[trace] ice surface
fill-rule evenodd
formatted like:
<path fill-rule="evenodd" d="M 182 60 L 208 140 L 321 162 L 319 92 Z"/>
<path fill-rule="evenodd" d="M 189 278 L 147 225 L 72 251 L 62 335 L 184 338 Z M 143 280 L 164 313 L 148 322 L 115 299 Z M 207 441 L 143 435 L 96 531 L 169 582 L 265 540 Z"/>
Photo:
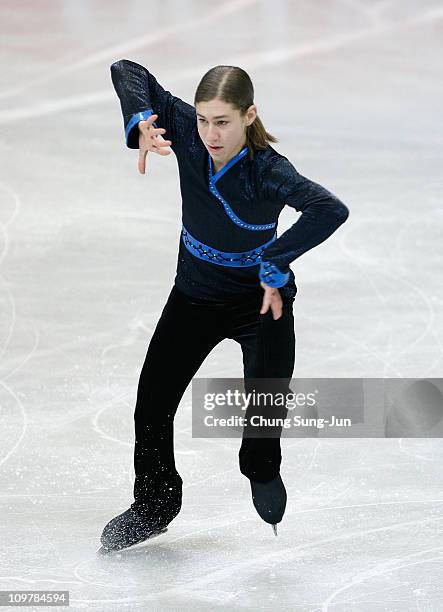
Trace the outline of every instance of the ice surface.
<path fill-rule="evenodd" d="M 150 337 L 173 282 L 181 220 L 176 158 L 149 156 L 146 176 L 137 174 L 137 153 L 125 148 L 119 105 L 110 81 L 109 64 L 125 56 L 149 67 L 161 84 L 190 103 L 201 75 L 215 64 L 236 64 L 246 69 L 254 80 L 258 110 L 267 129 L 281 140 L 275 147 L 305 175 L 333 190 L 350 207 L 350 218 L 331 239 L 293 263 L 299 293 L 296 301 L 297 377 L 441 377 L 442 368 L 442 87 L 442 2 L 333 0 L 329 2 L 236 0 L 231 2 L 78 0 L 30 2 L 3 0 L 0 7 L 2 85 L 0 93 L 0 280 L 1 532 L 0 589 L 68 589 L 73 610 L 265 610 L 357 612 L 442 610 L 442 447 L 439 439 L 285 440 L 282 473 L 289 494 L 288 508 L 277 538 L 253 510 L 248 481 L 238 472 L 238 439 L 192 439 L 190 429 L 190 388 L 184 396 L 176 421 L 177 464 L 185 483 L 183 509 L 166 534 L 141 547 L 106 558 L 96 556 L 101 528 L 132 501 L 133 411 L 138 377 Z M 241 377 L 241 352 L 233 341 L 225 341 L 213 351 L 197 375 Z M 281 231 L 297 218 L 289 207 L 281 218 Z"/>

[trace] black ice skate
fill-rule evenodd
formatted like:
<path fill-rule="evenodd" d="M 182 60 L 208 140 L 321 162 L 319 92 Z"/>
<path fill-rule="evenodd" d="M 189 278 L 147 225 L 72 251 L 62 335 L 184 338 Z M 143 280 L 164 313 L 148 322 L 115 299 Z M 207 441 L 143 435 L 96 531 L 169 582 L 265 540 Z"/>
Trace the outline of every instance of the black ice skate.
<path fill-rule="evenodd" d="M 105 527 L 101 536 L 102 547 L 97 551 L 101 554 L 124 549 L 166 532 L 168 524 L 175 518 L 180 511 L 182 500 L 182 481 L 180 476 L 177 474 L 166 481 L 159 483 L 154 480 L 136 476 L 135 490 L 138 496 L 142 489 L 146 489 L 147 502 L 141 502 L 136 500 L 129 509 L 112 519 Z"/>
<path fill-rule="evenodd" d="M 257 482 L 250 480 L 253 500 L 254 505 L 260 517 L 266 522 L 272 525 L 274 533 L 277 537 L 277 525 L 282 519 L 285 511 L 287 499 L 286 489 L 279 473 L 274 479 L 268 482 L 264 483 Z"/>
<path fill-rule="evenodd" d="M 105 527 L 101 536 L 102 547 L 97 551 L 103 554 L 124 549 L 161 534 L 167 531 L 167 527 L 159 521 L 153 521 L 149 519 L 130 507 L 130 508 L 110 521 Z"/>

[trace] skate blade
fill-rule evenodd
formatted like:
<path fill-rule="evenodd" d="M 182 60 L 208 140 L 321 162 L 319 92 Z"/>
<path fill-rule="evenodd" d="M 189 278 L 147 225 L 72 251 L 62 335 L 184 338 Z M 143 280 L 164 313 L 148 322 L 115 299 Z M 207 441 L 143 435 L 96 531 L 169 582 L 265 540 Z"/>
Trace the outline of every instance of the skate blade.
<path fill-rule="evenodd" d="M 272 526 L 275 536 L 277 536 L 278 535 L 277 530 L 277 524 L 272 524 Z"/>
<path fill-rule="evenodd" d="M 108 555 L 114 553 L 119 553 L 120 551 L 127 550 L 154 538 L 161 535 L 167 531 L 167 527 L 160 531 L 155 532 L 143 540 L 139 542 L 135 543 L 130 546 L 124 547 L 117 549 L 112 549 L 102 546 L 98 549 L 97 549 L 96 553 L 100 555 Z"/>

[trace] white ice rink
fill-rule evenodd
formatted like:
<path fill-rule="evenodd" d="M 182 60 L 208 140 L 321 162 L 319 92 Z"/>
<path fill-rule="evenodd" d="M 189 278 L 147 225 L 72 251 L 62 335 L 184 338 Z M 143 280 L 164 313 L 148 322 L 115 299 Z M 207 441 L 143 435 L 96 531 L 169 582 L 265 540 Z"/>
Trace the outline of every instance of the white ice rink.
<path fill-rule="evenodd" d="M 181 220 L 176 157 L 149 156 L 146 176 L 137 173 L 137 152 L 125 148 L 120 107 L 110 80 L 109 65 L 124 57 L 146 65 L 164 87 L 190 103 L 201 75 L 217 64 L 235 64 L 247 70 L 254 82 L 257 108 L 267 130 L 280 139 L 275 146 L 301 173 L 335 192 L 350 209 L 350 218 L 329 240 L 292 263 L 299 291 L 295 303 L 297 347 L 295 377 L 441 377 L 443 364 L 442 212 L 443 2 L 410 0 L 236 0 L 220 2 L 173 0 L 2 0 L 0 7 L 0 418 L 1 535 L 0 590 L 70 590 L 70 610 L 377 612 L 443 611 L 442 448 L 441 439 L 284 439 L 282 472 L 290 500 L 277 539 L 253 509 L 248 482 L 238 470 L 239 439 L 194 439 L 191 435 L 191 388 L 187 390 L 176 417 L 176 462 L 184 481 L 183 509 L 164 536 L 110 558 L 96 555 L 103 526 L 132 502 L 133 413 L 138 379 L 147 346 L 174 279 Z M 212 352 L 197 376 L 241 377 L 241 350 L 233 341 L 225 341 Z M 287 206 L 280 220 L 279 234 L 299 216 Z"/>

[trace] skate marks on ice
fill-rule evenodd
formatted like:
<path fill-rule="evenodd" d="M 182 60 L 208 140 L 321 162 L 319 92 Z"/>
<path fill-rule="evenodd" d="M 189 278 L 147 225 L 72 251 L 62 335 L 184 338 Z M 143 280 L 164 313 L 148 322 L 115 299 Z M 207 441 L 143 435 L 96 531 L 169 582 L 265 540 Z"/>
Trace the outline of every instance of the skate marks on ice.
<path fill-rule="evenodd" d="M 245 585 L 256 585 L 271 573 L 283 578 L 282 588 L 291 575 L 291 582 L 300 572 L 307 579 L 306 569 L 311 562 L 330 564 L 338 554 L 345 558 L 367 548 L 371 552 L 365 560 L 367 568 L 355 580 L 357 592 L 353 600 L 348 594 L 347 604 L 337 597 L 345 606 L 352 603 L 358 609 L 360 600 L 366 601 L 365 592 L 369 589 L 368 596 L 381 581 L 380 591 L 387 591 L 386 582 L 395 581 L 397 591 L 403 589 L 402 600 L 410 603 L 408 586 L 411 576 L 402 581 L 396 579 L 396 572 L 411 565 L 404 560 L 426 555 L 426 559 L 415 559 L 414 563 L 435 562 L 435 555 L 428 555 L 434 548 L 420 546 L 420 533 L 429 527 L 435 529 L 440 517 L 401 522 L 396 519 L 400 514 L 396 511 L 389 515 L 390 525 L 372 528 L 351 527 L 348 532 L 324 538 L 317 537 L 328 525 L 332 534 L 344 528 L 345 523 L 336 520 L 346 511 L 351 510 L 351 517 L 365 509 L 370 510 L 362 520 L 365 525 L 374 521 L 373 509 L 408 507 L 441 505 L 441 499 L 410 500 L 334 505 L 329 504 L 337 494 L 336 481 L 328 482 L 330 497 L 324 506 L 306 508 L 288 513 L 281 525 L 282 548 L 270 548 L 272 540 L 264 532 L 260 543 L 254 543 L 254 557 L 245 562 L 239 544 L 250 534 L 252 515 L 243 518 L 239 515 L 233 520 L 208 520 L 205 528 L 174 537 L 172 532 L 161 540 L 122 551 L 121 559 L 137 562 L 136 574 L 141 581 L 145 571 L 147 576 L 150 568 L 166 559 L 193 568 L 192 575 L 199 576 L 200 557 L 211 555 L 210 567 L 215 568 L 208 573 L 205 565 L 204 578 L 197 577 L 171 589 L 166 584 L 160 594 L 145 599 L 149 601 L 164 601 L 170 598 L 196 597 L 198 601 L 222 601 L 229 604 L 235 592 L 239 603 L 252 594 Z M 389 545 L 398 532 L 403 537 L 412 532 L 417 534 L 417 542 L 412 544 L 420 549 L 409 554 L 391 556 L 391 560 L 380 564 L 371 562 L 373 552 L 378 556 L 373 546 L 383 534 Z M 322 610 L 322 605 L 327 605 L 331 594 L 323 592 L 324 602 L 307 597 L 303 600 L 289 601 L 308 610 Z M 290 495 L 296 508 L 298 498 L 304 506 L 309 499 L 303 490 Z M 87 567 L 77 567 L 76 577 L 89 583 Z M 349 575 L 353 565 L 346 559 L 345 576 Z M 175 522 L 174 531 L 187 529 L 182 523 Z M 349 491 L 349 482 L 342 481 L 342 493 Z M 317 493 L 325 484 L 321 482 L 313 488 Z M 229 551 L 229 564 L 224 559 L 223 552 L 227 554 L 226 545 Z M 228 591 L 220 590 L 220 584 L 230 585 Z M 342 577 L 337 576 L 336 583 L 343 585 Z M 324 513 L 331 514 L 331 520 L 322 517 Z M 131 564 L 129 571 L 132 577 L 135 566 Z M 140 568 L 139 562 L 145 562 L 145 570 Z M 317 586 L 311 588 L 311 592 L 319 592 Z M 326 489 L 320 497 L 325 498 Z M 294 525 L 299 526 L 294 534 Z M 304 466 L 299 465 L 301 474 Z M 405 549 L 411 547 L 409 541 Z M 294 545 L 305 540 L 304 544 Z M 175 546 L 180 541 L 180 547 Z"/>
<path fill-rule="evenodd" d="M 0 348 L 0 402 L 2 421 L 2 452 L 0 458 L 0 469 L 19 448 L 25 436 L 28 425 L 28 419 L 24 405 L 19 396 L 20 392 L 15 390 L 5 381 L 22 368 L 32 357 L 36 352 L 39 342 L 39 334 L 32 322 L 28 320 L 26 322 L 31 324 L 34 337 L 33 345 L 29 352 L 22 357 L 18 364 L 14 365 L 8 370 L 4 359 L 10 346 L 19 321 L 17 314 L 15 298 L 5 278 L 0 274 L 1 288 L 0 286 L 0 331 L 2 344 Z M 21 205 L 19 195 L 7 184 L 0 182 L 0 237 L 1 241 L 0 264 L 0 273 L 2 265 L 7 257 L 9 249 L 9 237 L 8 228 L 20 213 Z M 2 321 L 9 317 L 9 325 L 4 330 Z M 10 361 L 13 365 L 17 361 L 11 357 Z M 16 432 L 18 423 L 20 430 Z M 2 454 L 6 446 L 6 454 Z M 11 447 L 9 441 L 14 441 Z M 5 400 L 1 397 L 5 393 Z"/>
<path fill-rule="evenodd" d="M 116 557 L 96 559 L 95 550 L 86 564 L 77 567 L 82 580 L 74 579 L 72 572 L 84 550 L 92 550 L 95 545 L 94 536 L 91 532 L 91 512 L 93 516 L 93 529 L 100 529 L 105 510 L 93 495 L 87 498 L 93 490 L 90 485 L 81 484 L 80 470 L 76 471 L 78 463 L 74 464 L 73 477 L 78 479 L 80 493 L 69 492 L 68 502 L 81 498 L 91 500 L 87 507 L 80 508 L 85 519 L 80 527 L 76 521 L 79 539 L 75 550 L 66 550 L 53 561 L 64 568 L 59 574 L 66 577 L 66 584 L 76 585 L 72 606 L 80 608 L 93 607 L 107 609 L 122 609 L 131 605 L 136 609 L 150 594 L 150 585 L 155 584 L 156 590 L 147 601 L 146 609 L 157 596 L 163 610 L 179 608 L 198 610 L 200 605 L 215 608 L 218 600 L 229 609 L 235 609 L 237 601 L 246 609 L 256 610 L 260 608 L 296 610 L 362 611 L 366 612 L 386 608 L 403 610 L 410 609 L 414 606 L 419 610 L 430 610 L 432 604 L 437 605 L 438 599 L 430 601 L 426 599 L 426 590 L 437 584 L 441 568 L 438 552 L 433 550 L 436 544 L 428 536 L 428 529 L 437 531 L 438 522 L 410 524 L 404 521 L 431 518 L 441 504 L 438 494 L 425 488 L 428 482 L 423 480 L 424 471 L 417 464 L 418 459 L 430 470 L 438 466 L 434 447 L 427 447 L 424 440 L 419 443 L 399 439 L 397 450 L 394 442 L 388 456 L 381 452 L 373 462 L 368 458 L 367 470 L 371 467 L 375 476 L 370 483 L 374 489 L 370 503 L 355 503 L 369 498 L 364 484 L 359 488 L 360 454 L 349 450 L 349 464 L 346 470 L 339 470 L 331 459 L 329 472 L 317 470 L 316 462 L 322 458 L 323 446 L 317 442 L 312 447 L 303 440 L 294 453 L 286 446 L 284 473 L 295 472 L 292 484 L 288 486 L 291 508 L 282 523 L 279 538 L 274 538 L 266 525 L 260 525 L 260 520 L 254 513 L 246 482 L 241 481 L 236 462 L 236 451 L 232 456 L 232 469 L 228 469 L 224 462 L 231 448 L 228 442 L 226 448 L 214 447 L 214 455 L 220 458 L 215 470 L 211 473 L 212 465 L 199 473 L 196 468 L 186 485 L 190 494 L 188 502 L 189 512 L 185 511 L 171 526 L 170 532 L 155 540 Z M 424 291 L 417 276 L 405 270 L 400 276 L 410 282 L 409 286 L 401 282 L 395 272 L 402 272 L 401 263 L 397 255 L 415 235 L 409 231 L 410 224 L 401 226 L 397 233 L 391 256 L 398 266 L 389 265 L 381 270 L 370 267 L 370 262 L 355 258 L 363 253 L 351 247 L 361 229 L 355 217 L 340 232 L 348 251 L 347 260 L 351 267 L 355 259 L 360 265 L 359 272 L 366 266 L 372 304 L 377 304 L 378 333 L 387 332 L 382 339 L 374 333 L 368 335 L 347 333 L 338 337 L 339 356 L 325 359 L 320 353 L 312 353 L 313 358 L 308 368 L 314 370 L 323 364 L 330 374 L 336 374 L 342 356 L 346 367 L 354 363 L 351 358 L 354 350 L 368 356 L 360 364 L 366 373 L 373 365 L 372 376 L 380 372 L 390 376 L 404 375 L 403 366 L 411 355 L 415 373 L 431 373 L 441 366 L 439 340 L 431 335 L 435 332 L 438 306 L 431 298 L 432 293 Z M 298 58 L 294 69 L 306 75 L 302 59 L 317 53 L 318 66 L 328 51 L 330 59 L 338 58 L 343 61 L 343 55 L 334 54 L 334 50 L 354 43 L 350 40 L 346 41 L 347 34 L 359 34 L 361 38 L 355 38 L 356 44 L 366 39 L 369 43 L 364 50 L 368 60 L 375 54 L 375 63 L 383 61 L 374 49 L 378 42 L 376 30 L 394 18 L 399 2 L 383 2 L 371 3 L 344 0 L 331 5 L 332 20 L 337 24 L 345 13 L 337 11 L 337 7 L 347 7 L 346 12 L 360 13 L 369 23 L 352 20 L 353 27 L 346 28 L 341 37 L 327 27 L 313 33 L 307 40 L 296 46 L 282 44 L 272 45 L 268 52 L 262 47 L 255 52 L 239 45 L 234 54 L 223 56 L 223 62 L 240 65 L 250 61 L 250 67 L 275 66 L 276 75 L 282 63 Z M 16 461 L 28 438 L 30 422 L 26 423 L 26 411 L 33 416 L 28 405 L 12 383 L 11 371 L 21 374 L 21 364 L 44 352 L 41 348 L 42 340 L 32 320 L 16 319 L 16 303 L 11 294 L 12 284 L 5 288 L 7 311 L 4 315 L 8 351 L 1 362 L 7 387 L 1 387 L 2 392 L 7 394 L 8 405 L 12 402 L 11 416 L 14 420 L 14 429 L 6 440 L 9 446 L 3 446 L 2 467 L 12 466 L 11 457 Z M 143 40 L 129 37 L 125 48 L 108 42 L 112 38 L 91 40 L 81 49 L 69 51 L 68 57 L 59 58 L 57 65 L 45 69 L 46 56 L 37 54 L 33 66 L 33 73 L 38 75 L 35 82 L 26 78 L 12 92 L 13 82 L 6 94 L 16 93 L 23 86 L 35 88 L 38 79 L 44 84 L 62 74 L 61 63 L 70 70 L 69 74 L 77 83 L 84 84 L 75 72 L 96 63 L 107 64 L 106 53 L 130 52 L 135 49 L 134 44 L 141 44 L 140 50 L 152 48 L 152 42 L 166 41 L 172 36 L 189 33 L 192 23 L 184 19 L 172 24 L 175 29 L 157 28 L 152 39 L 146 35 Z M 122 471 L 121 462 L 113 459 L 119 452 L 123 454 L 130 450 L 130 439 L 113 427 L 113 421 L 108 425 L 109 412 L 101 411 L 105 402 L 92 402 L 61 414 L 56 426 L 62 434 L 70 434 L 70 425 L 88 413 L 95 413 L 95 429 L 85 431 L 86 439 L 92 438 L 91 444 L 108 435 L 109 448 L 103 447 L 109 454 L 109 468 L 104 468 L 108 476 L 114 470 Z M 54 583 L 61 584 L 46 561 L 37 554 L 28 557 L 25 542 L 23 548 L 17 548 L 16 558 L 30 563 L 11 572 L 4 567 L 3 578 L 17 579 L 17 584 L 32 584 L 33 577 L 37 577 L 35 583 L 46 586 L 50 583 L 42 581 L 48 577 L 54 577 Z M 10 104 L 4 110 L 11 113 L 4 120 L 15 121 L 23 116 L 27 120 L 34 112 L 46 112 L 48 117 L 56 117 L 69 102 L 64 91 L 57 88 L 55 82 L 50 93 L 55 104 L 45 104 L 45 100 L 34 95 L 33 108 L 20 108 L 28 105 L 18 99 L 18 105 Z M 389 323 L 393 312 L 392 303 L 383 302 L 384 292 L 389 285 L 393 293 L 404 294 L 399 302 L 413 311 L 414 328 L 408 331 L 401 346 L 396 346 L 395 333 L 389 330 Z M 71 96 L 77 108 L 88 108 L 89 120 L 84 115 L 81 119 L 85 129 L 101 117 L 104 110 L 99 104 L 112 99 L 112 92 L 91 92 L 83 87 L 78 96 Z M 397 461 L 410 460 L 412 477 L 406 482 L 404 476 L 399 491 L 384 489 L 384 480 L 379 468 L 385 459 L 390 460 L 395 457 Z M 187 469 L 197 465 L 192 460 L 210 449 L 209 442 L 192 440 L 192 449 L 188 430 L 179 428 L 179 446 L 177 455 Z M 128 341 L 138 340 L 136 334 L 125 336 L 124 332 L 97 335 L 95 343 L 103 348 L 103 358 L 116 355 L 121 348 L 132 348 Z M 173 76 L 175 81 L 181 78 L 187 79 L 187 83 L 203 74 L 202 57 L 190 46 L 189 70 Z M 88 352 L 92 345 L 79 338 L 77 344 L 73 338 L 53 349 L 54 363 L 62 349 L 66 347 L 65 358 L 73 347 L 81 356 Z M 27 348 L 19 355 L 8 356 L 18 325 L 26 324 Z M 437 28 L 438 11 L 427 4 L 414 6 L 423 15 L 417 17 L 415 25 L 435 22 Z M 63 514 L 70 511 L 64 508 L 56 511 L 36 506 L 37 513 L 35 519 L 40 527 L 46 513 L 57 522 L 57 513 L 61 516 L 60 526 L 63 527 Z M 369 527 L 379 527 L 396 522 L 406 526 L 359 536 Z M 57 548 L 63 528 L 56 532 L 48 528 L 43 533 Z M 153 58 L 166 83 L 171 72 L 171 65 L 156 61 L 154 53 Z M 120 401 L 127 402 L 124 408 L 130 409 L 129 395 L 116 394 L 110 402 L 115 406 Z M 352 144 L 356 153 L 365 148 L 365 134 L 363 129 L 359 139 Z M 350 528 L 348 514 L 354 515 L 365 510 L 360 523 Z M 430 350 L 422 359 L 412 356 L 426 341 Z M 289 149 L 303 157 L 303 143 L 300 149 L 295 139 L 289 142 Z M 111 496 L 107 494 L 106 505 L 120 503 L 115 486 Z M 344 535 L 344 529 L 355 534 L 348 539 L 338 539 L 328 543 L 327 538 Z M 306 138 L 305 144 L 309 143 L 309 132 L 320 133 L 320 128 L 310 125 L 305 128 Z M 392 214 L 399 217 L 406 213 L 394 201 Z M 211 486 L 210 494 L 205 494 L 199 503 L 199 487 Z M 31 495 L 23 494 L 25 501 L 40 499 L 38 492 Z M 223 508 L 223 501 L 232 498 L 229 515 Z M 380 497 L 389 498 L 398 494 L 405 500 L 380 501 Z M 324 140 L 336 140 L 333 126 Z M 211 57 L 214 64 L 220 61 L 219 48 Z M 314 160 L 307 160 L 314 165 L 323 163 L 314 151 Z M 30 518 L 24 512 L 22 518 L 17 514 L 23 527 Z M 93 166 L 97 161 L 93 150 L 87 161 Z M 5 239 L 2 235 L 2 262 L 5 263 Z M 409 26 L 402 17 L 399 31 L 404 31 Z M 338 572 L 334 566 L 340 555 L 344 556 Z M 383 535 L 388 539 L 382 548 L 377 539 Z M 416 75 L 407 73 L 407 67 L 401 77 L 415 79 Z M 162 574 L 174 575 L 173 581 L 162 580 Z M 259 8 L 259 3 L 243 5 L 246 9 Z M 426 184 L 427 176 L 417 175 L 416 180 Z M 198 505 L 206 505 L 206 513 L 198 513 Z M 323 533 L 334 524 L 336 532 L 327 534 Z M 311 317 L 309 327 L 317 326 L 319 322 Z M 324 328 L 329 334 L 334 331 L 332 323 Z M 234 475 L 239 487 L 238 493 L 230 475 Z M 362 177 L 357 173 L 351 179 L 358 183 Z M 387 179 L 381 177 L 382 185 L 393 180 L 387 175 Z M 202 24 L 215 24 L 214 20 L 210 22 L 197 22 L 202 32 Z M 401 311 L 396 329 L 404 322 Z M 146 278 L 140 278 L 140 285 L 146 289 Z M 251 564 L 241 567 L 246 555 Z M 254 22 L 259 36 L 261 21 Z M 71 519 L 76 520 L 78 509 L 72 511 Z M 401 140 L 401 146 L 410 146 L 412 142 Z M 273 552 L 280 554 L 275 558 L 265 556 Z M 221 487 L 216 486 L 218 476 L 222 480 Z M 109 18 L 113 19 L 113 9 L 110 5 Z M 21 497 L 17 496 L 18 508 L 22 505 Z M 299 18 L 303 23 L 304 4 Z M 89 46 L 92 52 L 85 54 L 83 50 Z M 119 339 L 113 345 L 109 344 L 115 336 Z M 93 588 L 94 580 L 103 586 Z M 318 9 L 309 7 L 309 12 L 316 13 Z M 266 69 L 259 75 L 268 78 Z M 422 230 L 431 228 L 427 221 Z M 312 454 L 305 455 L 305 445 Z M 208 580 L 202 582 L 209 568 Z M 217 574 L 217 570 L 225 570 L 225 574 Z M 362 443 L 362 450 L 371 448 Z M 22 485 L 21 491 L 31 491 Z M 21 533 L 20 523 L 16 523 L 17 529 Z M 50 397 L 48 391 L 42 402 Z M 413 19 L 409 10 L 413 3 L 409 3 L 407 9 Z M 286 566 L 286 552 L 290 553 Z M 287 15 L 282 10 L 281 20 Z M 395 31 L 390 30 L 386 40 Z M 68 120 L 68 129 L 74 129 Z M 436 499 L 418 499 L 427 496 Z M 29 459 L 23 454 L 22 462 Z M 113 120 L 118 115 L 112 111 Z M 313 548 L 305 548 L 309 542 Z M 256 569 L 253 560 L 258 560 Z M 296 550 L 295 546 L 306 546 Z M 86 187 L 89 196 L 92 191 Z M 1 345 L 5 341 L 2 334 Z M 222 584 L 224 576 L 227 584 Z M 3 282 L 0 289 L 3 295 Z M 218 16 L 211 10 L 213 17 Z M 436 85 L 433 91 L 439 91 Z M 85 223 L 89 220 L 85 214 Z M 229 486 L 229 495 L 225 490 Z M 396 60 L 400 63 L 400 55 Z"/>
<path fill-rule="evenodd" d="M 88 54 L 83 58 L 78 60 L 79 53 L 72 54 L 73 61 L 65 55 L 54 65 L 50 68 L 46 67 L 39 76 L 32 78 L 27 78 L 19 85 L 9 90 L 0 92 L 0 100 L 46 84 L 69 73 L 83 70 L 93 65 L 103 63 L 107 65 L 112 57 L 128 55 L 141 49 L 146 50 L 159 44 L 168 42 L 173 36 L 180 35 L 205 25 L 213 23 L 225 17 L 247 9 L 256 3 L 256 0 L 234 0 L 215 7 L 205 15 L 200 15 L 197 19 L 195 15 L 188 19 L 180 19 L 176 24 L 160 27 L 146 35 L 127 39 L 119 44 Z M 112 95 L 107 92 L 102 94 L 108 98 Z"/>
<path fill-rule="evenodd" d="M 270 49 L 261 52 L 257 51 L 242 53 L 237 52 L 233 58 L 226 60 L 231 64 L 248 66 L 249 70 L 267 66 L 280 66 L 282 63 L 317 54 L 329 53 L 365 39 L 375 38 L 433 22 L 441 18 L 443 12 L 437 8 L 422 12 L 410 18 L 398 22 L 398 16 L 391 22 L 380 19 L 380 11 L 368 12 L 358 3 L 353 6 L 372 23 L 368 26 L 354 32 L 334 34 L 322 41 L 317 40 L 299 45 Z M 36 117 L 40 117 L 103 104 L 110 100 L 113 95 L 104 90 L 48 102 L 34 103 L 32 107 L 26 107 L 0 110 L 0 124 Z M 76 71 L 84 66 L 93 65 L 101 61 L 109 61 L 109 57 L 124 54 L 131 49 L 143 48 L 155 41 L 169 36 L 170 32 L 182 28 L 182 26 L 175 26 L 159 33 L 154 40 L 152 35 L 99 52 L 73 64 L 71 70 Z M 256 4 L 256 0 L 238 0 L 215 11 L 225 13 L 240 11 L 251 5 Z M 179 76 L 174 76 L 175 82 L 179 79 L 201 78 L 208 66 L 204 65 L 181 71 Z M 36 86 L 65 75 L 70 66 L 65 69 L 56 69 L 53 76 L 46 75 L 40 79 L 36 79 L 31 85 Z M 15 95 L 24 88 L 20 87 L 3 93 L 0 98 Z M 214 20 L 217 16 L 211 14 L 202 18 L 201 22 Z M 169 80 L 166 73 L 164 79 Z"/>
<path fill-rule="evenodd" d="M 383 562 L 357 573 L 353 575 L 350 581 L 330 594 L 323 602 L 320 608 L 311 612 L 327 612 L 332 609 L 336 610 L 338 606 L 352 603 L 353 606 L 363 606 L 367 609 L 368 604 L 375 604 L 386 605 L 387 602 L 386 597 L 388 591 L 393 591 L 398 590 L 410 583 L 405 582 L 388 587 L 384 587 L 355 597 L 351 600 L 339 601 L 335 602 L 339 595 L 355 587 L 359 588 L 364 582 L 372 581 L 376 582 L 379 578 L 383 577 L 385 583 L 386 577 L 399 572 L 404 568 L 421 565 L 429 563 L 434 564 L 443 564 L 443 547 L 441 546 L 415 552 Z M 423 589 L 417 588 L 412 590 L 412 594 L 416 596 L 416 602 L 417 610 L 421 609 L 420 602 L 427 608 L 426 598 L 419 597 L 425 594 Z M 402 597 L 401 593 L 394 596 L 393 602 L 399 602 L 403 601 L 406 606 L 411 602 L 412 597 Z M 439 553 L 435 556 L 432 556 L 425 559 L 414 561 L 412 559 L 431 553 Z M 412 562 L 403 563 L 410 559 Z M 377 599 L 371 599 L 374 595 Z"/>
<path fill-rule="evenodd" d="M 248 597 L 254 593 L 254 585 L 259 585 L 265 576 L 281 576 L 286 584 L 312 563 L 347 555 L 347 545 L 357 548 L 362 547 L 360 539 L 378 539 L 383 534 L 390 540 L 396 531 L 418 530 L 428 525 L 433 528 L 443 517 L 401 522 L 386 526 L 366 529 L 358 528 L 349 533 L 324 538 L 298 545 L 291 544 L 291 538 L 285 537 L 284 548 L 271 546 L 273 540 L 269 539 L 266 548 L 261 546 L 252 559 L 245 561 L 239 550 L 229 549 L 229 565 L 222 559 L 212 559 L 211 570 L 206 567 L 198 577 L 189 577 L 181 584 L 150 595 L 142 594 L 143 601 L 162 601 L 171 598 L 196 597 L 197 601 L 215 602 L 220 601 L 227 603 L 235 598 L 238 605 L 246 604 Z M 442 547 L 427 547 L 402 555 L 395 555 L 387 561 L 367 563 L 366 569 L 352 573 L 348 564 L 346 573 L 352 577 L 339 588 L 324 596 L 322 600 L 314 600 L 312 592 L 319 592 L 319 588 L 308 587 L 309 597 L 290 602 L 295 606 L 303 606 L 306 610 L 322 612 L 344 605 L 346 609 L 372 609 L 358 607 L 372 602 L 369 596 L 380 595 L 379 602 L 387 603 L 386 593 L 391 590 L 397 592 L 392 602 L 398 601 L 411 602 L 410 592 L 418 589 L 407 588 L 411 583 L 411 574 L 404 579 L 395 577 L 402 569 L 428 563 L 438 572 L 436 565 L 443 561 Z M 221 542 L 232 541 L 232 532 L 220 533 L 216 540 L 204 540 L 200 549 L 196 544 L 178 549 L 174 547 L 170 548 L 159 540 L 151 548 L 138 546 L 120 552 L 120 556 L 114 554 L 115 565 L 107 565 L 109 583 L 92 581 L 82 574 L 80 564 L 75 568 L 75 577 L 92 584 L 121 589 L 130 589 L 134 582 L 128 582 L 127 575 L 133 580 L 142 580 L 154 565 L 172 557 L 175 563 L 185 563 L 196 568 L 197 561 L 191 562 L 192 557 L 208 556 L 208 548 L 220 546 Z M 309 509 L 293 513 L 297 515 L 314 513 L 314 520 L 318 520 L 317 514 L 341 507 Z M 136 560 L 137 565 L 123 565 L 117 559 Z M 351 590 L 355 586 L 356 594 L 348 593 L 345 601 L 340 597 L 341 593 Z M 116 584 L 114 570 L 119 573 L 121 580 Z M 282 610 L 285 594 L 282 590 L 280 603 Z M 392 580 L 394 584 L 385 587 Z M 219 585 L 226 585 L 225 590 Z"/>
<path fill-rule="evenodd" d="M 343 296 L 337 306 L 361 313 L 360 327 L 354 326 L 348 330 L 342 325 L 338 326 L 332 316 L 330 322 L 324 323 L 312 298 L 308 305 L 297 313 L 298 327 L 316 331 L 318 340 L 326 346 L 325 350 L 315 348 L 317 343 L 306 342 L 304 364 L 297 363 L 295 372 L 296 376 L 320 375 L 341 363 L 347 364 L 352 356 L 356 373 L 360 367 L 362 376 L 397 377 L 411 376 L 422 378 L 439 375 L 443 358 L 443 347 L 438 328 L 437 296 L 428 296 L 424 287 L 411 281 L 414 276 L 401 261 L 394 261 L 394 254 L 382 268 L 374 254 L 361 252 L 358 247 L 362 242 L 363 233 L 368 232 L 368 222 L 364 220 L 353 221 L 344 226 L 339 235 L 339 246 L 349 263 L 350 277 L 348 284 L 352 289 L 350 297 L 345 299 L 346 287 L 343 287 Z M 429 355 L 420 356 L 423 344 Z M 313 268 L 313 274 L 322 273 L 317 267 Z M 328 288 L 324 287 L 324 294 L 327 301 Z M 408 230 L 404 226 L 399 232 Z M 399 320 L 399 313 L 404 313 Z M 426 232 L 426 227 L 420 231 Z M 409 241 L 414 241 L 414 235 Z"/>
<path fill-rule="evenodd" d="M 411 376 L 421 378 L 436 375 L 443 359 L 443 345 L 435 326 L 437 319 L 435 306 L 432 300 L 418 284 L 411 281 L 410 271 L 399 257 L 394 268 L 391 263 L 381 268 L 376 259 L 347 245 L 353 238 L 353 234 L 357 234 L 357 240 L 354 239 L 354 244 L 361 244 L 358 240 L 359 232 L 368 232 L 368 221 L 362 220 L 345 226 L 340 234 L 340 249 L 358 270 L 358 276 L 365 279 L 372 289 L 380 307 L 378 311 L 387 318 L 379 322 L 386 327 L 387 345 L 378 353 L 366 343 L 359 342 L 340 331 L 339 335 L 377 359 L 384 367 L 377 376 L 395 376 L 400 378 L 406 375 L 404 366 L 398 369 L 393 365 L 414 349 L 419 350 L 420 343 L 428 337 L 433 340 L 435 348 L 435 356 L 431 362 L 426 364 L 421 371 L 415 371 Z M 392 339 L 393 329 L 399 336 L 400 330 L 394 320 L 405 305 L 412 320 L 402 332 L 412 336 L 408 343 L 394 349 Z M 411 225 L 417 233 L 416 223 L 411 222 L 397 230 L 396 240 L 391 259 L 393 262 L 396 251 L 400 250 L 399 243 L 403 234 Z M 435 227 L 436 221 L 431 219 L 422 222 Z M 420 226 L 420 231 L 427 231 L 430 236 L 430 228 L 424 229 Z M 420 238 L 413 235 L 415 240 Z"/>

